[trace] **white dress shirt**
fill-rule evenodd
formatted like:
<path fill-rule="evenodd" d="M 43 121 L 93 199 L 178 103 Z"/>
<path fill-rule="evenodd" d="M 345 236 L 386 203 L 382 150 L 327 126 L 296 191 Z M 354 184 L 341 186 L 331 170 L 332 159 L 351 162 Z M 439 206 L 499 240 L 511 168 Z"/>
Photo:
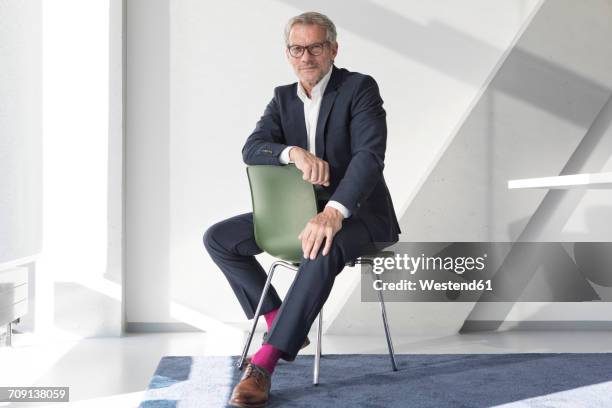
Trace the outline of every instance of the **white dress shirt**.
<path fill-rule="evenodd" d="M 311 90 L 311 98 L 308 97 L 301 83 L 298 80 L 297 95 L 303 103 L 304 107 L 304 114 L 307 137 L 308 150 L 314 155 L 316 154 L 316 145 L 315 141 L 317 124 L 320 108 L 324 92 L 330 78 L 333 69 L 331 67 L 327 73 Z M 344 218 L 350 217 L 351 211 L 337 201 L 330 200 L 326 205 L 334 208 L 341 212 Z M 279 161 L 284 164 L 290 163 L 289 150 L 296 146 L 289 146 L 280 153 Z"/>

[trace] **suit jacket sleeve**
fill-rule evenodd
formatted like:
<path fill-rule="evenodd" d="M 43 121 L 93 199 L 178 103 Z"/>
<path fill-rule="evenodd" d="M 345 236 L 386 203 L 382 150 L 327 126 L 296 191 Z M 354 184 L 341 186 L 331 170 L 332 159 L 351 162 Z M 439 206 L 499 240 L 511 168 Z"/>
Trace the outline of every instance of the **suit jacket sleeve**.
<path fill-rule="evenodd" d="M 257 123 L 255 128 L 251 135 L 248 137 L 242 150 L 243 160 L 247 165 L 258 165 L 262 164 L 273 165 L 281 165 L 279 158 L 282 151 L 287 147 L 282 129 L 278 105 L 278 87 L 274 93 L 274 97 L 267 106 L 263 115 Z"/>
<path fill-rule="evenodd" d="M 387 136 L 386 113 L 382 106 L 383 102 L 379 92 L 378 85 L 372 77 L 366 75 L 357 87 L 351 103 L 351 117 L 350 128 L 351 150 L 352 157 L 345 173 L 338 186 L 330 199 L 341 203 L 353 213 L 357 213 L 361 202 L 367 198 L 381 178 L 383 170 Z"/>

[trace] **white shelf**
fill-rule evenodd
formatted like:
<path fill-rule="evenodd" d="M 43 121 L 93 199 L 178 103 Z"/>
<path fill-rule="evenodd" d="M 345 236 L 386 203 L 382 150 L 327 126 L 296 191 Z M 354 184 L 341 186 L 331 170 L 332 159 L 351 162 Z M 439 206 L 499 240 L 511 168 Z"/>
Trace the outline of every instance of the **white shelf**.
<path fill-rule="evenodd" d="M 612 172 L 601 173 L 579 174 L 549 177 L 509 180 L 508 183 L 508 189 L 521 189 L 532 188 L 555 189 L 578 189 L 582 188 L 597 189 L 608 189 L 612 188 Z"/>

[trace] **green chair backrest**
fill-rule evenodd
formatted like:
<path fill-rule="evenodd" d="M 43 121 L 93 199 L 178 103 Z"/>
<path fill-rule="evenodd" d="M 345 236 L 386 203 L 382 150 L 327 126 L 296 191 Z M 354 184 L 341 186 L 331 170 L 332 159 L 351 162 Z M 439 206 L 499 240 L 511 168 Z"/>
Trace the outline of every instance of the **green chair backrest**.
<path fill-rule="evenodd" d="M 262 250 L 279 259 L 294 263 L 300 263 L 302 259 L 301 241 L 297 237 L 309 220 L 317 214 L 317 203 L 313 185 L 302 179 L 302 172 L 293 165 L 289 164 L 284 166 L 266 165 L 247 166 L 247 173 L 250 186 L 252 202 L 255 239 L 257 244 Z"/>

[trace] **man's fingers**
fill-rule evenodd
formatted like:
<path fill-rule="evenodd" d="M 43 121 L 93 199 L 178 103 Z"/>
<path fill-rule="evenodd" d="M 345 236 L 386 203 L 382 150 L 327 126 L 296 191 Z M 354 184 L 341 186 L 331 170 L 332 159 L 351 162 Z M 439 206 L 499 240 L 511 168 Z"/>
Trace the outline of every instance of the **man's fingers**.
<path fill-rule="evenodd" d="M 301 167 L 303 180 L 313 184 L 328 186 L 330 185 L 330 171 L 328 162 L 317 157 L 308 152 L 307 155 Z"/>
<path fill-rule="evenodd" d="M 325 182 L 327 175 L 326 163 L 325 161 L 321 161 L 320 164 L 319 175 L 318 184 L 322 184 Z"/>
<path fill-rule="evenodd" d="M 322 253 L 325 257 L 329 252 L 330 251 L 333 239 L 333 235 L 331 231 L 331 230 L 326 233 L 326 241 Z"/>
<path fill-rule="evenodd" d="M 322 184 L 326 186 L 329 186 L 329 182 L 330 174 L 329 166 L 328 162 L 324 161 L 324 175 L 323 179 Z"/>
<path fill-rule="evenodd" d="M 303 254 L 304 258 L 308 258 L 314 241 L 314 237 L 312 235 L 312 231 L 309 230 L 309 231 L 304 234 L 303 233 L 302 242 L 302 246 Z"/>
<path fill-rule="evenodd" d="M 314 184 L 321 184 L 322 179 L 324 175 L 323 172 L 323 162 L 320 160 L 318 160 L 317 163 L 317 172 L 318 170 L 317 178 L 314 182 L 316 183 Z"/>
<path fill-rule="evenodd" d="M 305 230 L 300 233 L 300 238 L 301 242 L 302 250 L 304 254 L 306 253 L 305 250 L 306 236 L 307 238 L 308 232 Z"/>
<path fill-rule="evenodd" d="M 309 175 L 307 179 L 305 171 L 303 179 L 306 180 L 313 184 L 318 184 L 329 185 L 329 164 L 325 161 L 317 158 L 309 167 Z"/>
<path fill-rule="evenodd" d="M 315 161 L 311 167 L 311 172 L 309 182 L 313 184 L 316 183 L 319 173 L 319 167 L 317 162 Z"/>
<path fill-rule="evenodd" d="M 315 259 L 318 252 L 321 246 L 323 239 L 325 236 L 323 232 L 321 231 L 316 235 L 316 239 L 314 241 L 312 248 L 310 252 L 310 259 L 313 260 Z"/>
<path fill-rule="evenodd" d="M 310 164 L 305 164 L 302 169 L 303 175 L 303 180 L 308 181 L 310 180 L 311 174 L 311 170 L 312 168 Z"/>
<path fill-rule="evenodd" d="M 306 248 L 304 257 L 313 259 L 312 257 L 312 253 L 314 245 L 315 245 L 316 241 L 314 234 L 310 234 L 306 242 Z"/>

